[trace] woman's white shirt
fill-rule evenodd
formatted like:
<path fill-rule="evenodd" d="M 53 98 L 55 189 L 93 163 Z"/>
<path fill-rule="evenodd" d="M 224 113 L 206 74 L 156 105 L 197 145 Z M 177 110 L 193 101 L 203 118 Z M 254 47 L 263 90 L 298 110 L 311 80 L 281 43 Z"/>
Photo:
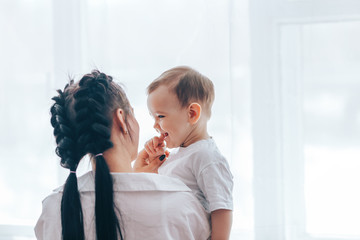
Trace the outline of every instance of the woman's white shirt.
<path fill-rule="evenodd" d="M 209 214 L 204 209 L 188 187 L 178 179 L 151 173 L 111 173 L 114 181 L 114 202 L 120 211 L 119 218 L 123 236 L 126 240 L 149 239 L 159 240 L 184 239 L 205 240 L 210 237 Z M 42 213 L 35 227 L 35 232 L 37 239 L 61 239 L 61 217 L 60 206 L 62 195 L 62 186 L 52 194 L 43 200 L 43 208 Z M 80 194 L 83 214 L 84 224 L 85 239 L 96 239 L 95 222 L 95 183 L 94 172 L 89 172 L 78 178 L 78 187 Z"/>

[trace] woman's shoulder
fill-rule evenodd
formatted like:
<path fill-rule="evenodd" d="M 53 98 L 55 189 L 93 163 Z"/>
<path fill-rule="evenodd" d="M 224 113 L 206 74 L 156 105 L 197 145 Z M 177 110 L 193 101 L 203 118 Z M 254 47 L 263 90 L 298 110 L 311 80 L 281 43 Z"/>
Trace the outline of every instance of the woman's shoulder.
<path fill-rule="evenodd" d="M 114 200 L 120 211 L 126 231 L 126 237 L 129 239 L 138 239 L 142 238 L 153 239 L 206 239 L 209 235 L 210 231 L 209 222 L 209 215 L 203 208 L 191 191 L 181 182 L 173 181 L 173 178 L 154 174 L 133 174 L 130 178 L 138 180 L 142 178 L 150 180 L 150 183 L 145 183 L 140 181 L 140 185 L 135 187 L 136 191 L 132 188 L 125 191 L 115 193 Z"/>
<path fill-rule="evenodd" d="M 134 192 L 136 191 L 143 192 L 150 191 L 185 192 L 189 192 L 191 191 L 183 182 L 176 178 L 171 177 L 157 174 L 153 173 L 112 173 L 113 180 L 114 184 L 114 191 L 121 191 L 119 192 L 128 191 Z"/>
<path fill-rule="evenodd" d="M 34 229 L 37 239 L 61 239 L 61 230 L 60 213 L 62 193 L 58 192 L 54 192 L 46 197 L 42 202 L 42 212 L 38 220 Z"/>
<path fill-rule="evenodd" d="M 44 198 L 42 202 L 43 212 L 44 213 L 48 214 L 46 215 L 58 216 L 60 209 L 62 196 L 62 192 L 54 192 Z"/>

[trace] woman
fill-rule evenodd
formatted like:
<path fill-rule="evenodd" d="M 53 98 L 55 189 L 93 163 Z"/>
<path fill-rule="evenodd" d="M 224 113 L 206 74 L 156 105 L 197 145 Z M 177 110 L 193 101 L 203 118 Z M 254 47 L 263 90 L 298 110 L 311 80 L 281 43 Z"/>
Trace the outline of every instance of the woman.
<path fill-rule="evenodd" d="M 187 187 L 181 182 L 175 179 L 150 173 L 134 173 L 130 162 L 137 157 L 139 133 L 139 127 L 127 98 L 120 86 L 113 82 L 111 77 L 97 71 L 86 75 L 77 83 L 72 82 L 65 86 L 64 91 L 58 90 L 59 95 L 53 98 L 55 102 L 51 109 L 51 123 L 53 127 L 57 145 L 56 152 L 61 159 L 61 166 L 69 169 L 70 173 L 63 187 L 59 188 L 43 201 L 43 210 L 35 228 L 36 238 L 41 239 L 97 239 L 101 240 L 122 239 L 207 239 L 210 234 L 208 216 Z M 76 170 L 80 160 L 87 154 L 91 155 L 93 170 L 77 179 Z M 156 169 L 162 163 L 160 159 L 147 159 L 146 151 L 142 151 L 138 158 L 138 163 L 144 163 L 144 167 Z"/>

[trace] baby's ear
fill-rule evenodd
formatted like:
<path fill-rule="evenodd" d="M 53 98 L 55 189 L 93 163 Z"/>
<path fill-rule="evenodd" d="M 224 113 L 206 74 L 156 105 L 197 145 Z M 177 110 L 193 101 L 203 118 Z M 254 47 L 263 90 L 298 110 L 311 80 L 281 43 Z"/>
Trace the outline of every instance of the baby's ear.
<path fill-rule="evenodd" d="M 200 118 L 201 117 L 201 113 L 202 109 L 200 104 L 195 102 L 189 105 L 188 110 L 189 122 L 192 124 L 196 124 Z"/>

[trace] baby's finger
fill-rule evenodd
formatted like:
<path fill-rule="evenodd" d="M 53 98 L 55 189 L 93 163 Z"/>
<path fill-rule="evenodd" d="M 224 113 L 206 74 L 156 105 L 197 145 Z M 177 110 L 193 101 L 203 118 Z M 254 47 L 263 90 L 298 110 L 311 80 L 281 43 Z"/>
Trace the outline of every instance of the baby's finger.
<path fill-rule="evenodd" d="M 164 147 L 166 146 L 162 143 L 158 144 L 157 141 L 157 140 L 152 141 L 154 142 L 155 149 L 152 150 L 155 151 L 156 154 L 154 155 L 162 155 L 164 153 L 165 149 Z"/>
<path fill-rule="evenodd" d="M 156 140 L 154 140 L 154 138 L 150 139 L 148 142 L 149 146 L 152 150 L 153 151 L 157 151 L 155 150 L 157 146 L 156 144 Z"/>
<path fill-rule="evenodd" d="M 155 137 L 153 138 L 154 146 L 154 147 L 158 148 L 156 147 L 165 147 L 165 144 L 163 135 L 160 135 L 160 137 Z"/>
<path fill-rule="evenodd" d="M 153 138 L 151 139 L 150 139 L 147 143 L 151 149 L 155 149 L 156 145 L 155 147 Z"/>
<path fill-rule="evenodd" d="M 164 138 L 168 135 L 162 134 L 159 136 L 159 140 L 162 142 L 166 139 Z"/>
<path fill-rule="evenodd" d="M 150 149 L 151 149 L 152 153 L 155 153 L 156 152 L 155 148 L 156 150 L 156 145 L 154 145 L 154 141 L 155 140 L 151 139 L 150 140 L 146 142 L 146 146 L 147 144 Z"/>
<path fill-rule="evenodd" d="M 155 155 L 156 152 L 154 151 L 150 144 L 146 144 L 144 147 L 146 151 L 149 155 Z"/>
<path fill-rule="evenodd" d="M 154 149 L 156 149 L 158 145 L 158 139 L 159 138 L 156 137 L 152 138 L 152 142 Z"/>
<path fill-rule="evenodd" d="M 166 146 L 164 142 L 160 143 L 162 144 L 158 144 L 158 147 L 165 148 L 166 148 Z"/>
<path fill-rule="evenodd" d="M 164 145 L 163 139 L 162 141 L 159 137 L 154 137 L 153 140 L 153 144 L 155 148 L 160 147 L 158 146 Z"/>

